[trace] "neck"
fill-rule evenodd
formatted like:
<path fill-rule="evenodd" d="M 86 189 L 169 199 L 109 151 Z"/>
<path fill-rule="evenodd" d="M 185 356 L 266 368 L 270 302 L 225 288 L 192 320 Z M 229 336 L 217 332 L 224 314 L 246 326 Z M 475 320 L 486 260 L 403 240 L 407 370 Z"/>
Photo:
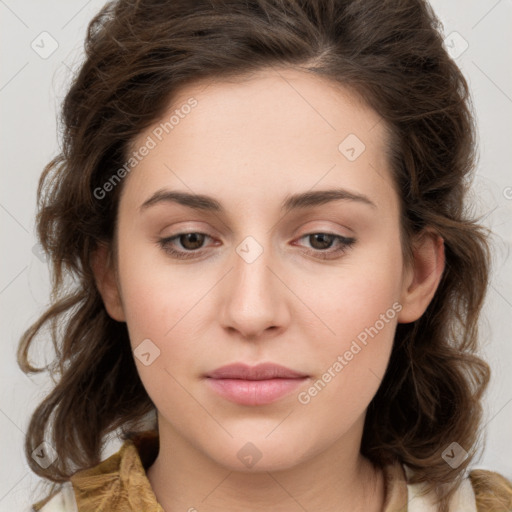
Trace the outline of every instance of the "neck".
<path fill-rule="evenodd" d="M 359 453 L 360 439 L 358 444 L 350 433 L 341 437 L 326 450 L 291 467 L 274 471 L 236 471 L 221 465 L 193 446 L 169 425 L 160 419 L 159 424 L 160 452 L 154 463 L 146 472 L 158 501 L 166 512 L 190 511 L 227 512 L 238 510 L 289 512 L 300 510 L 315 510 L 323 512 L 346 512 L 351 511 L 382 512 L 385 496 L 384 479 L 381 471 Z"/>

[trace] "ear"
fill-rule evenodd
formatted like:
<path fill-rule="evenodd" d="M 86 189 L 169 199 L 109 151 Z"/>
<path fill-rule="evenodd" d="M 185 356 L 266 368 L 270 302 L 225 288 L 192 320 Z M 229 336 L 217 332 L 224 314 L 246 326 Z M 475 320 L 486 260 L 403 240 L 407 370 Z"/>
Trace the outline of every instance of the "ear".
<path fill-rule="evenodd" d="M 110 317 L 117 321 L 121 322 L 125 321 L 124 309 L 122 304 L 120 290 L 110 249 L 106 244 L 99 244 L 92 254 L 91 263 L 96 285 L 101 296 L 105 307 Z"/>
<path fill-rule="evenodd" d="M 440 282 L 445 265 L 444 239 L 436 233 L 427 229 L 418 236 L 413 246 L 413 261 L 406 271 L 402 291 L 401 299 L 402 309 L 398 316 L 398 323 L 410 323 L 420 318 L 432 300 Z"/>

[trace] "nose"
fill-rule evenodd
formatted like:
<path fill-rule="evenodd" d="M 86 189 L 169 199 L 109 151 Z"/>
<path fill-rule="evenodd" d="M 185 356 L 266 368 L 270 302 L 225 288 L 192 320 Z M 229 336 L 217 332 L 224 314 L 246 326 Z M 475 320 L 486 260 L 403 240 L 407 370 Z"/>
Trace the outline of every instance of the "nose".
<path fill-rule="evenodd" d="M 275 335 L 282 330 L 290 319 L 288 301 L 292 295 L 285 285 L 283 277 L 279 275 L 279 267 L 272 257 L 272 252 L 250 238 L 246 245 L 240 244 L 232 259 L 232 269 L 225 278 L 223 293 L 224 298 L 219 315 L 219 319 L 225 329 L 238 332 L 242 337 L 252 340 L 267 336 L 271 333 Z"/>

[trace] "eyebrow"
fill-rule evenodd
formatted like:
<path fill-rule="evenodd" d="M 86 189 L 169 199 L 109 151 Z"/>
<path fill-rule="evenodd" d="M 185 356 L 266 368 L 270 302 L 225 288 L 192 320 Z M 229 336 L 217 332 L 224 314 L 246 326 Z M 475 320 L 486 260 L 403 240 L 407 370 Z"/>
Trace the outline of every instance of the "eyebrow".
<path fill-rule="evenodd" d="M 363 204 L 376 208 L 378 207 L 365 195 L 338 188 L 334 189 L 315 191 L 310 191 L 287 196 L 281 204 L 281 211 L 284 212 L 301 209 L 311 208 L 332 202 L 341 200 L 357 202 Z M 140 206 L 141 212 L 152 206 L 162 203 L 176 203 L 195 210 L 216 212 L 222 214 L 225 210 L 221 203 L 211 196 L 178 191 L 172 191 L 165 189 L 161 189 L 155 193 Z"/>

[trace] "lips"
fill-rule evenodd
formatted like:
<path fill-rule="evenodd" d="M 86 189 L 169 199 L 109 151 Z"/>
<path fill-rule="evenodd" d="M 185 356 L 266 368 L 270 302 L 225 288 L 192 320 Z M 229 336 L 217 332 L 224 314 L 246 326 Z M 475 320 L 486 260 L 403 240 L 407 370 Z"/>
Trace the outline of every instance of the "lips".
<path fill-rule="evenodd" d="M 274 402 L 288 395 L 310 377 L 309 376 L 277 364 L 269 363 L 263 363 L 252 367 L 241 363 L 235 363 L 217 369 L 206 374 L 206 381 L 211 390 L 228 400 L 243 405 L 262 405 Z"/>
<path fill-rule="evenodd" d="M 218 379 L 232 379 L 255 380 L 264 380 L 281 378 L 286 379 L 290 379 L 307 377 L 306 374 L 300 373 L 280 365 L 269 363 L 264 363 L 251 367 L 241 363 L 233 363 L 219 368 L 207 374 L 207 377 Z"/>

